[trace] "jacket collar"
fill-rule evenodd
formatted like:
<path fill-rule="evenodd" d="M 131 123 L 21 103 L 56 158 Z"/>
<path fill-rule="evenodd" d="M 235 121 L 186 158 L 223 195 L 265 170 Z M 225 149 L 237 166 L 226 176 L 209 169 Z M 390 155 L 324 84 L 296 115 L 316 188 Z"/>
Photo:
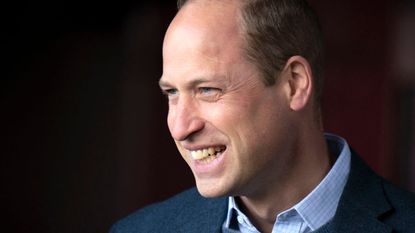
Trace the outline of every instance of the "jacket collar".
<path fill-rule="evenodd" d="M 390 226 L 386 225 L 379 220 L 381 216 L 392 210 L 392 208 L 385 196 L 383 188 L 382 179 L 378 176 L 357 156 L 355 152 L 352 151 L 351 162 L 351 167 L 349 177 L 342 195 L 335 215 L 331 221 L 316 231 L 317 233 L 330 232 L 350 232 L 383 233 L 389 233 L 393 230 Z"/>
<path fill-rule="evenodd" d="M 198 192 L 196 188 L 189 190 L 183 198 L 185 200 L 182 207 L 173 218 L 176 220 L 172 221 L 166 221 L 176 223 L 172 226 L 165 225 L 164 227 L 166 231 L 163 232 L 180 232 L 187 233 L 191 232 L 198 233 L 217 233 L 222 232 L 222 226 L 226 216 L 227 204 L 227 197 L 219 198 L 205 198 L 201 196 Z"/>

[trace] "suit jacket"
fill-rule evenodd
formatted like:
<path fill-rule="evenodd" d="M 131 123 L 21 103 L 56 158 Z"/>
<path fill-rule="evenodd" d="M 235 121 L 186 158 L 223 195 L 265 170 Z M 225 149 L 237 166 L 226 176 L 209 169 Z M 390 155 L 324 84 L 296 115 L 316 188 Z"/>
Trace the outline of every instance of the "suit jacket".
<path fill-rule="evenodd" d="M 358 156 L 352 153 L 350 173 L 336 212 L 332 220 L 314 232 L 321 233 L 390 233 L 415 233 L 415 194 L 399 189 L 375 174 Z M 197 190 L 193 188 L 163 202 L 149 206 L 130 215 L 113 225 L 110 233 L 120 233 L 157 232 L 164 233 L 168 232 L 199 233 L 205 233 L 222 232 L 222 225 L 226 218 L 228 199 L 224 198 L 207 199 L 200 196 Z"/>

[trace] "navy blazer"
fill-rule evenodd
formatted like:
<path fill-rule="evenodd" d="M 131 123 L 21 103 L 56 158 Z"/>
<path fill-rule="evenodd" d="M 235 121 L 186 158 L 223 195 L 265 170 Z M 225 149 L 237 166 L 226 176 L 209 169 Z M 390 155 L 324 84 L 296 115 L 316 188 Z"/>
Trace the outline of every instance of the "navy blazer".
<path fill-rule="evenodd" d="M 415 195 L 394 186 L 377 175 L 356 155 L 352 152 L 351 163 L 351 168 L 347 183 L 340 199 L 336 213 L 332 220 L 314 232 L 320 233 L 393 233 L 415 233 Z M 211 233 L 222 232 L 222 226 L 225 220 L 227 212 L 228 198 L 222 198 L 207 199 L 203 197 L 193 188 L 163 202 L 149 206 L 130 215 L 114 224 L 110 231 L 112 233 L 137 233 L 141 232 L 162 233 L 172 232 L 177 233 L 181 232 L 186 233 Z"/>

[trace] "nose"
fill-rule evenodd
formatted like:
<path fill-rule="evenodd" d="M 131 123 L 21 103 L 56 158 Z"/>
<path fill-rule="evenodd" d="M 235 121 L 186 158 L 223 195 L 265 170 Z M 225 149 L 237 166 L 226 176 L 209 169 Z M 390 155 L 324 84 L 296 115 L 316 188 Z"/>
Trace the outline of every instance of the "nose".
<path fill-rule="evenodd" d="M 204 122 L 200 115 L 199 110 L 197 104 L 190 98 L 180 98 L 178 102 L 175 105 L 169 106 L 168 119 L 168 126 L 171 134 L 173 138 L 177 141 L 183 141 L 189 139 L 190 137 L 204 128 Z"/>

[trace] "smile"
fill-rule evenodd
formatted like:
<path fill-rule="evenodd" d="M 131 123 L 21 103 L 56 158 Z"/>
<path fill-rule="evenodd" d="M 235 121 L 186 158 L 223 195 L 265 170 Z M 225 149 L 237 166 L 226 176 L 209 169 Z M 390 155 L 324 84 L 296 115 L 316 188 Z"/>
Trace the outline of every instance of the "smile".
<path fill-rule="evenodd" d="M 226 148 L 225 146 L 214 146 L 216 147 L 203 148 L 205 149 L 190 151 L 191 155 L 194 160 L 201 161 L 208 163 L 213 160 L 217 158 Z"/>

